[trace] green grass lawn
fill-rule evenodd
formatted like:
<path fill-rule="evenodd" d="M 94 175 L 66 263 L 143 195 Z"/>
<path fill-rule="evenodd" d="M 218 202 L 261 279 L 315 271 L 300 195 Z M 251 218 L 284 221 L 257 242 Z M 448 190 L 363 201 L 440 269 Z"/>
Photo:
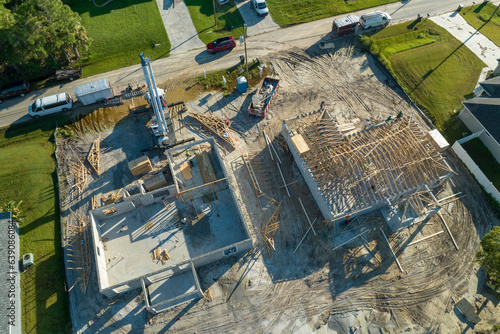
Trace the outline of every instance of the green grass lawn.
<path fill-rule="evenodd" d="M 398 0 L 373 0 L 357 1 L 335 0 L 266 0 L 271 15 L 274 21 L 282 27 L 288 25 L 312 21 L 341 14 L 390 3 L 400 1 Z"/>
<path fill-rule="evenodd" d="M 243 29 L 244 21 L 235 5 L 233 0 L 229 0 L 228 4 L 222 6 L 218 5 L 216 6 L 217 16 L 217 27 L 215 27 L 213 6 L 212 1 L 202 0 L 184 0 L 187 6 L 191 17 L 200 38 L 205 44 L 207 44 L 220 37 L 231 35 L 236 39 L 243 35 Z"/>
<path fill-rule="evenodd" d="M 390 26 L 380 31 L 363 36 L 360 40 L 373 54 L 379 58 L 386 67 L 395 77 L 414 102 L 427 113 L 437 128 L 445 132 L 447 140 L 461 138 L 462 132 L 467 132 L 466 128 L 454 116 L 454 110 L 461 110 L 461 104 L 472 92 L 477 82 L 481 69 L 486 66 L 481 60 L 444 29 L 438 26 L 429 20 L 425 19 L 418 23 L 414 22 Z"/>
<path fill-rule="evenodd" d="M 0 171 L 0 206 L 11 200 L 18 202 L 22 200 L 21 209 L 25 215 L 24 221 L 20 224 L 20 254 L 33 253 L 35 264 L 28 272 L 21 274 L 21 317 L 23 333 L 65 333 L 69 320 L 68 304 L 64 287 L 62 261 L 61 237 L 57 188 L 57 181 L 54 156 L 53 128 L 56 117 L 49 117 L 39 121 L 34 121 L 0 129 L 0 160 L 2 164 Z"/>
<path fill-rule="evenodd" d="M 489 2 L 487 3 L 482 3 L 471 7 L 467 7 L 462 10 L 461 14 L 468 23 L 473 27 L 477 29 L 486 36 L 498 46 L 500 46 L 500 10 L 497 10 L 498 7 Z"/>
<path fill-rule="evenodd" d="M 473 160 L 479 167 L 481 170 L 494 185 L 498 189 L 500 189 L 500 164 L 496 160 L 491 153 L 478 137 L 463 144 L 462 145 L 467 152 Z"/>
<path fill-rule="evenodd" d="M 82 23 L 86 28 L 91 39 L 90 55 L 83 62 L 83 77 L 89 76 L 140 63 L 139 53 L 143 52 L 152 59 L 156 59 L 168 56 L 171 46 L 155 0 L 129 1 L 114 1 L 101 8 L 96 7 L 91 1 L 73 0 L 69 4 L 73 11 L 77 12 L 82 17 Z M 160 44 L 157 48 L 154 44 Z"/>

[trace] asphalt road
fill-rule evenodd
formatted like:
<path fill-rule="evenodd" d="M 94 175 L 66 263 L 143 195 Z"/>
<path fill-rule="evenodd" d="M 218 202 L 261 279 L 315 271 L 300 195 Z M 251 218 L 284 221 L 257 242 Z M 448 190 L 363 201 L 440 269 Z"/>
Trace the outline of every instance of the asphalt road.
<path fill-rule="evenodd" d="M 155 61 L 152 66 L 157 83 L 178 78 L 179 80 L 203 74 L 203 70 L 208 72 L 229 67 L 239 62 L 239 56 L 245 53 L 243 47 L 239 45 L 231 52 L 223 52 L 212 55 L 208 54 L 204 48 L 194 49 L 181 54 L 175 54 L 169 57 Z M 133 86 L 144 83 L 143 73 L 140 64 L 120 69 L 33 92 L 22 98 L 14 98 L 5 100 L 0 106 L 0 127 L 32 119 L 27 114 L 28 106 L 38 98 L 68 91 L 72 96 L 76 86 L 88 82 L 107 77 L 112 86 L 129 84 Z M 249 59 L 260 57 L 297 46 L 306 48 L 316 43 L 323 38 L 329 39 L 333 19 L 337 17 L 334 17 L 292 26 L 287 28 L 279 29 L 248 38 L 247 42 L 248 54 Z M 468 6 L 472 5 L 474 1 L 446 0 L 441 1 L 429 0 L 410 0 L 367 9 L 353 13 L 358 15 L 375 10 L 379 10 L 389 13 L 393 19 L 393 23 L 414 20 L 419 13 L 432 16 L 453 11 L 461 4 Z"/>

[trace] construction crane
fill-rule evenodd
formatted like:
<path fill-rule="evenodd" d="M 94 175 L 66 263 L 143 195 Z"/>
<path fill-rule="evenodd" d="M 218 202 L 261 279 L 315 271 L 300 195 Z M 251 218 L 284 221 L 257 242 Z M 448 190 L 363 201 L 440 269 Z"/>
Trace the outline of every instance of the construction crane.
<path fill-rule="evenodd" d="M 167 123 L 165 118 L 165 114 L 169 117 L 169 113 L 164 92 L 162 89 L 157 88 L 151 65 L 150 58 L 144 57 L 144 53 L 140 53 L 141 63 L 148 90 L 147 99 L 154 114 L 154 115 L 151 121 L 151 128 L 158 140 L 159 145 L 162 146 L 167 145 L 169 141 Z"/>

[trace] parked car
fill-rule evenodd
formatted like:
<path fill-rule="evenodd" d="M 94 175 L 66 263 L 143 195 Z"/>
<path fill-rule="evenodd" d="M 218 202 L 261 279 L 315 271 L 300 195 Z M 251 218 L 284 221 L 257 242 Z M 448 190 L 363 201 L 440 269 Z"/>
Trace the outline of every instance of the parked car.
<path fill-rule="evenodd" d="M 259 16 L 264 16 L 268 15 L 269 11 L 266 3 L 265 0 L 251 0 L 252 7 L 253 7 Z"/>
<path fill-rule="evenodd" d="M 31 117 L 36 118 L 50 114 L 62 111 L 67 111 L 73 107 L 73 101 L 70 95 L 66 93 L 61 93 L 59 94 L 50 96 L 37 99 L 34 103 L 29 106 L 28 112 Z"/>
<path fill-rule="evenodd" d="M 235 41 L 232 35 L 227 37 L 225 37 L 219 38 L 208 44 L 207 45 L 207 52 L 213 54 L 220 51 L 229 50 L 227 49 L 232 50 L 236 45 Z"/>
<path fill-rule="evenodd" d="M 16 83 L 9 84 L 1 87 L 0 90 L 0 103 L 2 103 L 5 98 L 13 97 L 15 96 L 19 96 L 24 97 L 30 91 L 29 84 L 26 82 L 14 82 Z"/>

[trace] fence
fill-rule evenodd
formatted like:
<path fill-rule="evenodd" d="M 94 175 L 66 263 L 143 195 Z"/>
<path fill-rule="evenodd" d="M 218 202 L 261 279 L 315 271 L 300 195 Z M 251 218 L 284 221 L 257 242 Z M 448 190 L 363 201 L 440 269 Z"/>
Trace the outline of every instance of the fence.
<path fill-rule="evenodd" d="M 500 193 L 492 183 L 481 170 L 479 167 L 472 159 L 458 141 L 452 145 L 452 149 L 476 178 L 479 183 L 484 187 L 485 191 L 491 195 L 496 201 L 500 203 Z M 469 139 L 469 140 L 474 138 L 472 134 Z M 467 141 L 459 140 L 463 143 Z"/>

